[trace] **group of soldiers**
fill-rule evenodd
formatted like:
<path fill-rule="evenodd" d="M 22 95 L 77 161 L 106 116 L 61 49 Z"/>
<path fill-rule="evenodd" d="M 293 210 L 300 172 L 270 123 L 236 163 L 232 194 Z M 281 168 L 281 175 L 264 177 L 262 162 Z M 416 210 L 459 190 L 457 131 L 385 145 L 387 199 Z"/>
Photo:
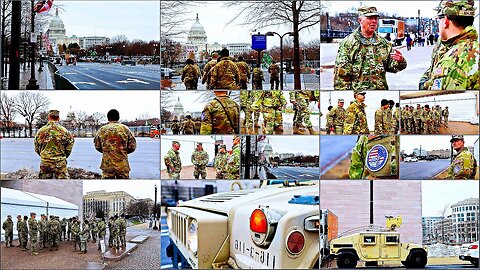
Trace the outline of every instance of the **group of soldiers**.
<path fill-rule="evenodd" d="M 196 135 L 200 134 L 201 127 L 201 123 L 202 123 L 200 118 L 192 119 L 192 115 L 188 115 L 183 119 L 178 120 L 176 119 L 172 121 L 171 128 L 172 132 L 174 135 L 183 134 L 187 135 L 190 134 L 196 134 Z"/>
<path fill-rule="evenodd" d="M 109 123 L 101 127 L 94 139 L 94 148 L 102 154 L 102 160 L 100 168 L 102 169 L 102 178 L 113 179 L 125 179 L 129 178 L 130 167 L 128 160 L 128 154 L 133 153 L 136 148 L 136 140 L 132 133 L 128 127 L 118 122 L 120 118 L 118 110 L 112 109 L 107 114 L 107 118 Z M 50 110 L 48 114 L 48 123 L 37 131 L 34 141 L 35 152 L 41 157 L 39 178 L 44 179 L 50 179 L 54 178 L 61 179 L 65 179 L 69 178 L 67 167 L 67 159 L 70 155 L 72 151 L 74 143 L 73 135 L 65 128 L 59 124 L 59 110 Z"/>
<path fill-rule="evenodd" d="M 448 127 L 449 110 L 447 105 L 443 110 L 440 105 L 432 106 L 432 108 L 427 104 L 422 106 L 418 103 L 415 109 L 413 106 L 406 105 L 401 110 L 401 127 L 402 131 L 408 134 L 438 134 L 441 125 Z"/>
<path fill-rule="evenodd" d="M 240 136 L 235 136 L 233 140 L 233 145 L 232 150 L 228 152 L 225 144 L 220 144 L 218 152 L 215 157 L 214 166 L 216 170 L 216 179 L 239 179 L 240 159 Z M 177 141 L 172 141 L 172 147 L 168 152 L 164 158 L 164 161 L 168 175 L 170 179 L 180 179 L 180 175 L 182 170 L 182 164 L 180 156 L 180 143 Z M 191 161 L 194 166 L 194 170 L 193 175 L 195 179 L 206 179 L 207 174 L 206 167 L 209 161 L 209 154 L 203 149 L 203 145 L 201 142 L 197 142 L 197 146 L 191 157 Z"/>
<path fill-rule="evenodd" d="M 477 31 L 473 25 L 475 13 L 474 0 L 442 0 L 436 9 L 439 26 L 439 38 L 432 52 L 430 65 L 421 78 L 418 86 L 419 90 L 459 90 L 480 89 L 480 54 Z M 334 90 L 388 90 L 386 72 L 396 73 L 403 70 L 407 67 L 407 61 L 399 51 L 388 41 L 376 32 L 379 20 L 379 14 L 375 7 L 359 7 L 358 12 L 360 26 L 340 43 L 334 69 Z"/>
<path fill-rule="evenodd" d="M 241 99 L 241 108 L 245 114 L 244 124 L 246 134 L 255 134 L 255 128 L 259 128 L 259 117 L 261 112 L 263 117 L 263 134 L 283 134 L 284 130 L 283 125 L 283 112 L 287 103 L 282 91 L 277 90 L 255 91 L 247 90 L 249 91 L 241 91 L 240 97 Z M 289 91 L 289 98 L 290 102 L 293 106 L 294 113 L 293 124 L 293 134 L 319 134 L 314 130 L 310 117 L 309 102 L 316 102 L 319 108 L 319 91 L 302 90 L 300 91 Z M 306 133 L 304 129 L 308 130 Z"/>
<path fill-rule="evenodd" d="M 187 90 L 197 90 L 200 77 L 201 83 L 206 85 L 206 89 L 215 89 L 230 90 L 241 89 L 246 90 L 251 77 L 252 81 L 252 88 L 255 90 L 261 90 L 263 87 L 263 81 L 265 81 L 262 69 L 257 65 L 252 71 L 249 65 L 245 61 L 241 55 L 236 59 L 229 56 L 229 50 L 224 48 L 220 52 L 220 59 L 217 52 L 213 52 L 212 56 L 205 65 L 202 72 L 192 59 L 187 59 L 186 64 L 182 71 L 182 80 Z M 274 89 L 279 90 L 279 77 L 280 69 L 274 60 L 267 70 L 270 76 L 271 91 Z"/>
<path fill-rule="evenodd" d="M 36 220 L 36 213 L 31 212 L 29 217 L 18 215 L 16 227 L 18 232 L 19 242 L 18 247 L 21 247 L 23 251 L 27 251 L 28 240 L 30 239 L 30 244 L 29 248 L 31 255 L 38 255 L 37 250 L 42 250 L 48 246 L 52 252 L 53 248 L 59 250 L 59 242 L 64 241 L 73 242 L 75 252 L 78 244 L 79 253 L 87 253 L 87 241 L 94 243 L 98 241 L 98 250 L 101 250 L 101 243 L 105 238 L 107 225 L 104 218 L 93 218 L 82 223 L 77 217 L 67 218 L 60 218 L 51 214 L 49 218 L 45 214 L 41 214 L 41 220 Z M 118 249 L 125 246 L 126 222 L 123 214 L 120 218 L 116 215 L 108 220 L 108 226 L 110 235 L 108 245 L 110 247 Z M 14 226 L 11 215 L 8 215 L 2 226 L 5 232 L 5 243 L 6 247 L 14 247 L 13 242 L 13 228 Z"/>

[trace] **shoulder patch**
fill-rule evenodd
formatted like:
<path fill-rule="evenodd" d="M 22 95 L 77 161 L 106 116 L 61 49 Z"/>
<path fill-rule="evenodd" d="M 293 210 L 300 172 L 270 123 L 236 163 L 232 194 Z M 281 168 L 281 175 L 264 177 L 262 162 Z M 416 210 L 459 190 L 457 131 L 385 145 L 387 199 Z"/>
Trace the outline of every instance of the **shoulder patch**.
<path fill-rule="evenodd" d="M 454 174 L 457 175 L 462 171 L 462 168 L 458 165 L 454 167 L 453 170 Z"/>
<path fill-rule="evenodd" d="M 373 172 L 376 172 L 380 170 L 384 167 L 388 160 L 388 152 L 385 146 L 381 145 L 382 144 L 377 144 L 368 151 L 366 159 L 366 165 L 369 170 Z"/>
<path fill-rule="evenodd" d="M 432 90 L 440 90 L 442 89 L 442 85 L 443 79 L 436 79 L 433 81 Z"/>

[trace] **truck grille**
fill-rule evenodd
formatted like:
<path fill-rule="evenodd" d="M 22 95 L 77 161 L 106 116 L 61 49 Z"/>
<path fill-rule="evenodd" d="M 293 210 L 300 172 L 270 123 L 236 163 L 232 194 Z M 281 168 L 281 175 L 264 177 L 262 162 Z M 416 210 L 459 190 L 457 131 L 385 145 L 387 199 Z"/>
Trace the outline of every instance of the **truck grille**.
<path fill-rule="evenodd" d="M 183 245 L 186 246 L 186 235 L 188 223 L 188 218 L 187 216 L 175 211 L 171 211 L 172 219 L 172 232 Z"/>

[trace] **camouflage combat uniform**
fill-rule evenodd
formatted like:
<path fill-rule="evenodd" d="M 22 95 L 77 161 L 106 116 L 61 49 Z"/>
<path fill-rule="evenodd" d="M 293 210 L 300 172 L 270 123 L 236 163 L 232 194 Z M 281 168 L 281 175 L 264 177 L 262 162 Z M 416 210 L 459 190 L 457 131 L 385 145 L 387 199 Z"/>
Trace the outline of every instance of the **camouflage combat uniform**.
<path fill-rule="evenodd" d="M 87 252 L 87 242 L 89 237 L 89 233 L 90 229 L 88 224 L 84 223 L 83 226 L 83 227 L 80 233 L 80 252 L 85 253 Z"/>
<path fill-rule="evenodd" d="M 100 168 L 102 169 L 102 178 L 113 179 L 128 179 L 130 168 L 128 160 L 128 154 L 133 153 L 136 148 L 136 140 L 132 133 L 127 126 L 117 122 L 111 122 L 101 127 L 94 139 L 94 144 L 97 151 L 103 153 L 102 160 Z"/>
<path fill-rule="evenodd" d="M 472 153 L 468 151 L 469 150 L 465 147 L 459 151 L 454 157 L 452 162 L 448 169 L 448 179 L 475 179 L 476 171 L 476 161 Z"/>
<path fill-rule="evenodd" d="M 249 132 L 253 128 L 254 122 L 257 126 L 258 124 L 258 120 L 260 112 L 258 110 L 254 110 L 253 105 L 256 101 L 260 95 L 260 91 L 247 90 L 245 91 L 241 91 L 240 96 L 241 104 L 241 108 L 243 112 L 244 110 L 245 116 L 245 118 L 244 125 L 247 130 L 246 133 L 251 133 Z M 252 117 L 252 113 L 253 115 L 253 120 Z"/>
<path fill-rule="evenodd" d="M 424 133 L 422 134 L 434 134 L 433 125 L 433 114 L 431 110 L 424 110 L 423 118 L 424 120 L 424 128 L 423 126 Z"/>
<path fill-rule="evenodd" d="M 346 114 L 343 129 L 343 135 L 358 134 L 369 134 L 369 130 L 365 110 L 366 105 L 364 103 L 360 103 L 356 100 L 351 104 L 350 104 L 346 111 Z"/>
<path fill-rule="evenodd" d="M 182 76 L 181 79 L 184 83 L 186 88 L 186 90 L 197 90 L 198 84 L 198 78 L 200 77 L 200 73 L 197 67 L 193 64 L 188 64 L 183 68 L 182 72 Z"/>
<path fill-rule="evenodd" d="M 46 179 L 50 179 L 54 178 L 61 179 L 68 179 L 67 163 L 67 159 L 71 153 L 74 143 L 74 139 L 71 133 L 69 132 L 57 122 L 49 121 L 46 125 L 39 129 L 34 140 L 35 151 L 41 158 L 39 178 Z"/>
<path fill-rule="evenodd" d="M 240 89 L 245 90 L 247 89 L 248 82 L 250 78 L 250 68 L 246 62 L 240 61 L 241 62 L 236 62 L 236 64 L 240 72 Z"/>
<path fill-rule="evenodd" d="M 240 72 L 236 64 L 232 61 L 231 61 L 229 57 L 222 57 L 218 63 L 213 67 L 211 71 L 210 82 L 210 89 L 233 90 L 238 89 L 238 85 L 240 81 Z"/>
<path fill-rule="evenodd" d="M 265 128 L 264 130 L 264 134 L 283 134 L 283 118 L 282 111 L 286 104 L 285 96 L 284 98 L 282 91 L 276 90 L 271 91 L 262 91 L 260 96 L 254 106 L 255 109 L 262 108 L 263 118 Z"/>
<path fill-rule="evenodd" d="M 423 126 L 424 118 L 423 120 L 424 113 L 422 107 L 418 106 L 417 107 L 414 111 L 415 128 L 415 134 L 422 134 Z"/>
<path fill-rule="evenodd" d="M 126 245 L 126 222 L 124 218 L 119 217 L 115 222 L 116 234 L 117 239 L 117 243 L 116 247 L 125 247 Z"/>
<path fill-rule="evenodd" d="M 35 246 L 38 240 L 38 224 L 35 218 L 30 217 L 28 220 L 29 233 L 30 239 L 30 251 L 33 256 L 36 252 L 35 251 Z"/>
<path fill-rule="evenodd" d="M 209 61 L 204 67 L 202 79 L 202 84 L 206 84 L 207 88 L 207 89 L 211 89 L 210 86 L 210 81 L 211 71 L 213 67 L 217 64 L 217 60 L 215 59 L 213 59 Z"/>
<path fill-rule="evenodd" d="M 201 176 L 202 179 L 206 179 L 206 166 L 209 160 L 209 158 L 208 153 L 204 150 L 199 151 L 198 149 L 194 149 L 196 150 L 192 153 L 191 160 L 194 166 L 194 178 L 197 179 Z"/>
<path fill-rule="evenodd" d="M 226 173 L 226 168 L 228 155 L 227 152 L 218 152 L 216 157 L 215 158 L 215 167 L 217 172 L 216 173 L 216 179 L 225 179 Z"/>
<path fill-rule="evenodd" d="M 393 114 L 392 123 L 392 128 L 393 134 L 398 134 L 400 119 L 400 109 L 397 107 L 396 107 Z"/>
<path fill-rule="evenodd" d="M 172 149 L 170 149 L 167 154 L 164 158 L 164 161 L 166 166 L 166 170 L 168 174 L 170 179 L 180 179 L 180 174 L 182 167 L 181 160 L 179 155 L 179 151 Z"/>
<path fill-rule="evenodd" d="M 19 233 L 19 238 L 21 242 L 21 245 L 24 250 L 27 250 L 28 236 L 29 233 L 26 221 L 22 219 L 19 224 L 18 222 L 17 225 L 17 229 L 18 227 L 20 228 Z"/>
<path fill-rule="evenodd" d="M 98 245 L 98 250 L 101 250 L 101 241 L 105 241 L 104 240 L 106 233 L 106 223 L 102 220 L 100 220 L 97 225 L 98 231 L 98 240 L 99 238 Z"/>
<path fill-rule="evenodd" d="M 185 119 L 183 123 L 182 124 L 181 130 L 183 131 L 183 134 L 194 134 L 195 124 L 191 119 Z"/>
<path fill-rule="evenodd" d="M 201 126 L 201 122 L 198 118 L 194 123 L 194 134 L 200 135 L 198 134 L 200 134 Z"/>
<path fill-rule="evenodd" d="M 375 115 L 375 127 L 374 134 L 379 135 L 385 134 L 389 134 L 390 132 L 390 124 L 388 121 L 388 111 L 389 110 L 380 108 L 381 109 L 376 110 Z"/>
<path fill-rule="evenodd" d="M 74 249 L 77 250 L 77 243 L 80 250 L 81 245 L 80 244 L 80 226 L 77 221 L 74 221 L 72 225 L 72 233 L 74 244 Z"/>
<path fill-rule="evenodd" d="M 268 71 L 270 75 L 270 82 L 271 86 L 270 90 L 279 90 L 279 76 L 280 70 L 279 66 L 275 63 L 273 63 L 269 66 Z"/>
<path fill-rule="evenodd" d="M 61 228 L 61 234 L 60 241 L 62 241 L 66 239 L 66 233 L 67 223 L 66 218 L 62 218 L 61 222 L 60 220 Z"/>
<path fill-rule="evenodd" d="M 344 39 L 340 44 L 335 62 L 334 75 L 334 90 L 387 90 L 386 72 L 396 73 L 405 69 L 407 65 L 405 58 L 399 62 L 391 58 L 390 53 L 392 53 L 392 44 L 376 33 L 370 39 L 363 37 L 359 27 L 351 34 Z"/>
<path fill-rule="evenodd" d="M 262 90 L 263 88 L 263 81 L 265 80 L 264 77 L 262 69 L 260 68 L 255 67 L 253 70 L 252 81 L 252 85 L 254 90 Z"/>
<path fill-rule="evenodd" d="M 115 235 L 115 221 L 113 219 L 109 219 L 108 224 L 109 232 L 108 247 L 113 247 L 114 245 L 114 240 L 116 236 Z"/>
<path fill-rule="evenodd" d="M 294 107 L 295 113 L 293 121 L 293 124 L 302 127 L 304 122 L 307 128 L 312 128 L 312 123 L 310 117 L 310 112 L 309 107 L 310 98 L 313 97 L 313 91 L 290 91 L 289 96 L 290 94 L 290 101 L 292 104 L 295 103 Z"/>
<path fill-rule="evenodd" d="M 50 242 L 50 249 L 52 249 L 52 247 L 56 247 L 57 251 L 58 249 L 58 235 L 60 231 L 60 224 L 58 220 L 54 218 L 51 217 L 47 223 L 48 238 Z"/>
<path fill-rule="evenodd" d="M 180 134 L 180 124 L 177 122 L 173 122 L 171 126 L 172 132 L 175 135 Z"/>
<path fill-rule="evenodd" d="M 238 104 L 226 95 L 224 96 L 218 96 L 214 98 L 211 102 L 206 105 L 202 113 L 202 122 L 201 127 L 200 134 L 204 135 L 215 134 L 239 134 L 239 118 L 240 110 Z"/>
<path fill-rule="evenodd" d="M 5 234 L 5 244 L 8 248 L 8 246 L 13 246 L 12 241 L 13 243 L 13 222 L 11 218 L 7 218 L 2 225 L 3 230 L 4 228 Z"/>
<path fill-rule="evenodd" d="M 339 106 L 336 107 L 331 109 L 329 113 L 327 115 L 327 124 L 328 128 L 329 128 L 333 127 L 335 136 L 336 135 L 342 135 L 343 133 L 343 127 L 346 116 L 346 112 L 344 108 Z"/>
<path fill-rule="evenodd" d="M 448 108 L 445 108 L 442 112 L 442 114 L 444 119 L 444 123 L 447 128 L 448 126 L 448 121 L 449 113 Z"/>
<path fill-rule="evenodd" d="M 227 160 L 226 169 L 227 174 L 225 179 L 235 180 L 239 179 L 240 159 L 240 149 L 239 144 L 233 146 L 232 153 L 228 156 Z"/>

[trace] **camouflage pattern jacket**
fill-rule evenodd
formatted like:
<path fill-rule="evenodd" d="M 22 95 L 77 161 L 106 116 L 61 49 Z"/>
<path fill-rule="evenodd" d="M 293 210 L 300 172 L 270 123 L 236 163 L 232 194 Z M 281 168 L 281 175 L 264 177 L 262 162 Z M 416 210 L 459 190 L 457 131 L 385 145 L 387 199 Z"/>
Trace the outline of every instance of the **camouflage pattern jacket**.
<path fill-rule="evenodd" d="M 196 150 L 192 153 L 191 160 L 192 164 L 197 167 L 202 166 L 206 166 L 209 160 L 209 158 L 208 153 L 204 150 L 198 151 L 200 150 L 194 149 Z"/>
<path fill-rule="evenodd" d="M 226 169 L 227 173 L 226 179 L 231 179 L 236 180 L 234 179 L 239 179 L 240 159 L 240 148 L 238 144 L 233 146 L 232 153 L 227 159 Z"/>
<path fill-rule="evenodd" d="M 100 168 L 105 171 L 130 171 L 130 168 L 128 160 L 128 155 L 136 150 L 136 141 L 131 131 L 124 125 L 117 122 L 111 122 L 101 127 L 94 139 L 94 144 L 97 151 L 103 153 L 102 160 Z"/>
<path fill-rule="evenodd" d="M 38 223 L 37 223 L 36 219 L 32 218 L 29 218 L 28 221 L 29 233 L 30 237 L 32 240 L 37 238 L 39 229 L 38 227 Z"/>
<path fill-rule="evenodd" d="M 244 82 L 248 82 L 250 78 L 250 68 L 247 63 L 242 61 L 243 62 L 236 62 L 236 64 L 240 72 L 240 80 Z"/>
<path fill-rule="evenodd" d="M 217 170 L 223 173 L 226 173 L 226 169 L 227 159 L 228 156 L 226 152 L 223 153 L 219 152 L 218 152 L 216 157 L 215 158 L 215 166 L 216 170 Z"/>
<path fill-rule="evenodd" d="M 207 63 L 204 67 L 202 79 L 202 84 L 208 83 L 206 84 L 209 85 L 210 81 L 210 77 L 212 68 L 217 64 L 217 60 L 215 59 L 213 59 Z"/>
<path fill-rule="evenodd" d="M 480 51 L 477 32 L 473 26 L 467 26 L 460 35 L 453 37 L 446 41 L 439 40 L 435 45 L 432 53 L 430 66 L 421 77 L 419 85 L 419 90 L 469 90 L 474 89 L 475 84 L 480 84 L 479 80 L 480 76 Z"/>
<path fill-rule="evenodd" d="M 346 109 L 346 115 L 344 124 L 343 135 L 358 134 L 369 134 L 369 130 L 365 110 L 366 105 L 364 103 L 360 103 L 356 100 Z"/>
<path fill-rule="evenodd" d="M 200 77 L 200 73 L 196 66 L 191 64 L 187 64 L 183 69 L 182 71 L 182 75 L 181 80 L 184 82 L 198 82 L 198 78 Z"/>
<path fill-rule="evenodd" d="M 388 121 L 388 110 L 384 109 L 377 109 L 375 113 L 375 127 L 374 134 L 380 135 L 383 134 L 389 134 L 390 132 L 390 124 Z"/>
<path fill-rule="evenodd" d="M 170 149 L 167 154 L 164 158 L 165 166 L 166 164 L 166 169 L 168 173 L 180 173 L 181 171 L 182 165 L 181 160 L 179 154 L 179 152 L 173 149 Z"/>
<path fill-rule="evenodd" d="M 448 169 L 448 179 L 475 179 L 476 169 L 476 161 L 474 157 L 471 152 L 469 152 L 465 147 L 458 152 L 458 153 L 454 158 L 451 164 Z"/>
<path fill-rule="evenodd" d="M 359 27 L 354 32 L 345 38 L 340 44 L 335 64 L 334 73 L 334 90 L 387 90 L 386 72 L 396 73 L 406 68 L 407 64 L 405 58 L 400 62 L 393 60 L 390 56 L 392 49 L 392 45 L 386 40 L 375 32 L 373 37 L 370 39 L 363 37 Z"/>
<path fill-rule="evenodd" d="M 231 61 L 229 57 L 222 57 L 218 63 L 211 69 L 210 83 L 209 85 L 211 89 L 234 90 L 240 88 L 238 87 L 240 80 L 240 72 L 236 64 L 232 61 Z"/>
<path fill-rule="evenodd" d="M 346 112 L 344 108 L 339 106 L 332 108 L 330 112 L 327 115 L 327 123 L 328 127 L 343 126 L 345 118 L 346 118 Z"/>
<path fill-rule="evenodd" d="M 213 134 L 238 134 L 239 124 L 239 119 L 240 109 L 238 105 L 230 97 L 226 96 L 217 96 L 215 99 L 206 105 L 202 113 L 202 122 L 200 132 L 200 134 L 204 135 Z"/>
<path fill-rule="evenodd" d="M 41 161 L 45 163 L 50 163 L 50 164 L 59 162 L 64 161 L 68 158 L 71 153 L 74 143 L 74 139 L 71 133 L 57 122 L 50 121 L 38 131 L 34 141 L 35 152 L 41 157 Z"/>

